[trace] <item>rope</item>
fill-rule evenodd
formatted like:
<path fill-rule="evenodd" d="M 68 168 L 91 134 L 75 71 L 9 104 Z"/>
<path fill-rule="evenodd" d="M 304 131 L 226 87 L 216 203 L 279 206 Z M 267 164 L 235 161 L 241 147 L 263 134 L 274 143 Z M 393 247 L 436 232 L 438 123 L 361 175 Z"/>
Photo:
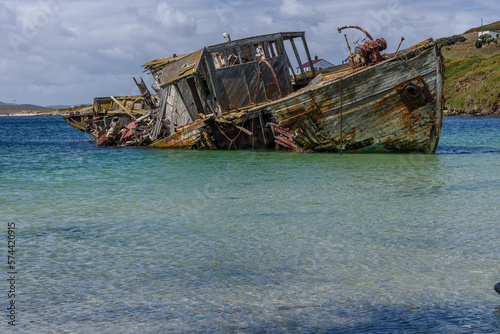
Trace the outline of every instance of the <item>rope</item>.
<path fill-rule="evenodd" d="M 256 87 L 254 95 L 254 105 L 257 106 L 257 95 L 259 90 L 259 86 L 262 74 L 262 71 L 259 65 L 259 70 L 258 75 Z M 250 102 L 251 104 L 251 101 Z"/>
<path fill-rule="evenodd" d="M 340 155 L 342 155 L 342 143 L 343 139 L 342 128 L 342 76 L 339 81 L 340 93 L 339 91 L 340 97 L 340 108 L 339 112 L 340 116 Z"/>
<path fill-rule="evenodd" d="M 260 111 L 259 114 L 259 121 L 261 128 L 262 133 L 265 147 L 267 147 L 267 142 L 265 133 L 263 124 L 262 115 L 262 111 Z"/>
<path fill-rule="evenodd" d="M 224 132 L 219 126 L 216 122 L 216 125 L 219 130 L 226 138 L 230 143 L 229 148 L 228 146 L 228 150 L 230 150 L 233 143 L 235 141 L 239 134 L 233 139 L 231 140 Z M 241 130 L 240 131 L 241 133 Z"/>
<path fill-rule="evenodd" d="M 252 136 L 252 151 L 254 150 L 255 138 L 255 136 Z M 252 124 L 251 126 L 252 132 L 253 134 L 254 126 L 255 116 L 254 118 L 253 116 L 252 120 Z"/>
<path fill-rule="evenodd" d="M 219 130 L 230 143 L 228 150 L 230 150 L 234 141 L 237 139 L 240 134 L 241 134 L 242 130 L 240 129 L 237 135 L 232 139 L 229 138 L 220 127 L 219 124 L 218 125 L 216 121 L 215 124 Z M 248 118 L 249 114 L 250 113 L 247 113 L 244 120 L 240 123 L 243 125 L 244 121 L 245 123 Z M 252 139 L 253 141 L 253 138 Z"/>

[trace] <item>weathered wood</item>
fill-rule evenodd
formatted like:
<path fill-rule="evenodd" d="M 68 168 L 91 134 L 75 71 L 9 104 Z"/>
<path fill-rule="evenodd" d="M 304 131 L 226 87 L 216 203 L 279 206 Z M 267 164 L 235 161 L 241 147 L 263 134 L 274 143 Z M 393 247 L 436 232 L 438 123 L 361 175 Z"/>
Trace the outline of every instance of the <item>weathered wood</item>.
<path fill-rule="evenodd" d="M 196 90 L 196 85 L 195 78 L 193 77 L 186 80 L 196 107 L 198 114 L 207 114 L 204 109 L 197 89 Z M 197 117 L 193 119 L 197 119 L 199 117 Z"/>
<path fill-rule="evenodd" d="M 265 57 L 267 60 L 267 58 L 271 58 L 272 57 L 270 52 L 269 45 L 269 41 L 265 41 L 263 44 L 263 48 Z"/>
<path fill-rule="evenodd" d="M 306 78 L 306 74 L 296 47 L 295 43 L 293 39 L 290 39 L 290 42 L 292 46 L 294 53 L 300 69 L 300 71 L 302 75 L 302 79 L 305 80 Z"/>
<path fill-rule="evenodd" d="M 284 55 L 284 56 L 286 60 L 286 63 L 288 67 L 289 71 L 293 77 L 294 83 L 297 83 L 297 77 L 295 73 L 295 71 L 291 63 L 287 53 L 286 54 L 284 43 L 282 39 L 278 40 L 278 44 L 280 49 L 284 51 L 283 52 L 279 54 Z"/>
<path fill-rule="evenodd" d="M 216 110 L 219 104 L 222 99 L 221 93 L 221 89 L 222 85 L 219 79 L 215 74 L 215 68 L 212 54 L 209 52 L 205 52 L 205 60 L 204 64 L 206 68 L 206 74 L 209 80 L 208 80 L 211 87 L 212 94 L 214 95 L 216 101 L 215 106 L 212 107 Z"/>
<path fill-rule="evenodd" d="M 301 37 L 303 43 L 304 49 L 306 53 L 306 57 L 307 57 L 311 70 L 313 78 L 314 76 L 315 78 L 316 74 L 311 57 L 309 51 L 306 41 L 304 36 Z"/>
<path fill-rule="evenodd" d="M 192 123 L 188 126 L 183 127 L 173 134 L 165 138 L 162 138 L 154 142 L 149 145 L 150 147 L 161 148 L 176 148 L 180 149 L 187 148 L 193 148 L 202 138 L 202 133 L 207 121 L 212 118 L 207 118 L 203 119 L 200 119 Z"/>
<path fill-rule="evenodd" d="M 134 76 L 133 79 L 140 93 L 142 98 L 146 104 L 149 110 L 156 108 L 155 102 L 154 102 L 152 97 L 142 77 L 140 78 L 141 80 L 139 84 L 136 80 Z"/>
<path fill-rule="evenodd" d="M 250 37 L 214 45 L 207 47 L 208 52 L 212 53 L 227 49 L 229 48 L 240 47 L 244 45 L 251 44 L 251 43 L 256 44 L 262 43 L 266 41 L 272 40 L 276 40 L 286 38 L 294 38 L 303 36 L 305 32 L 281 32 L 283 33 L 278 33 L 259 36 Z"/>
<path fill-rule="evenodd" d="M 215 122 L 223 124 L 228 124 L 234 127 L 247 134 L 248 135 L 252 136 L 253 134 L 252 132 L 246 129 L 241 126 L 237 125 L 234 123 L 223 118 L 217 118 L 216 117 Z"/>
<path fill-rule="evenodd" d="M 290 78 L 287 71 L 283 56 L 278 56 L 268 60 L 272 67 L 278 79 L 278 83 L 275 80 L 272 72 L 266 65 L 259 65 L 259 62 L 255 61 L 223 68 L 216 69 L 213 74 L 215 81 L 221 83 L 220 92 L 221 99 L 219 103 L 223 110 L 228 111 L 235 108 L 243 108 L 252 105 L 268 102 L 270 100 L 276 100 L 278 96 L 277 84 L 279 83 L 284 95 L 290 94 L 293 91 Z M 266 96 L 266 93 L 274 93 L 275 97 Z M 276 88 L 273 90 L 269 84 L 276 84 Z M 267 86 L 271 91 L 267 92 Z M 264 88 L 261 87 L 264 83 Z"/>
<path fill-rule="evenodd" d="M 188 113 L 190 117 L 191 118 L 187 122 L 193 121 L 199 118 L 200 118 L 198 113 L 197 111 L 192 109 L 191 107 L 194 103 L 193 98 L 191 94 L 186 94 L 186 98 L 179 87 L 182 84 L 187 86 L 187 82 L 183 81 L 179 82 L 174 84 L 175 87 L 179 97 L 182 102 L 182 104 Z M 189 102 L 187 99 L 189 95 Z"/>
<path fill-rule="evenodd" d="M 162 126 L 163 122 L 164 116 L 168 108 L 172 106 L 172 99 L 173 99 L 172 95 L 173 89 L 172 91 L 172 87 L 170 84 L 163 92 L 162 100 L 163 102 L 158 112 L 152 132 L 150 135 L 150 138 L 153 142 L 157 138 Z"/>
<path fill-rule="evenodd" d="M 126 144 L 147 145 L 154 147 L 214 149 L 261 148 L 277 145 L 283 148 L 304 151 L 354 151 L 411 151 L 434 152 L 440 135 L 442 119 L 443 60 L 437 45 L 430 41 L 423 42 L 390 58 L 378 56 L 378 63 L 361 59 L 357 69 L 322 75 L 311 81 L 307 77 L 294 39 L 301 38 L 314 77 L 315 73 L 303 32 L 290 32 L 251 37 L 204 48 L 194 53 L 155 60 L 145 64 L 154 76 L 161 103 L 159 107 L 144 115 L 127 127 Z M 300 84 L 284 47 L 284 41 L 290 41 L 302 76 Z M 91 124 L 99 133 L 110 124 L 109 115 Z M 127 112 L 127 106 L 117 101 L 117 105 Z M 120 122 L 133 120 L 128 114 Z M 294 92 L 299 86 L 308 84 L 303 88 Z M 262 49 L 257 56 L 256 48 Z M 292 87 L 292 76 L 296 83 Z"/>
<path fill-rule="evenodd" d="M 130 110 L 127 108 L 121 103 L 113 96 L 110 96 L 111 99 L 123 110 L 128 114 L 129 114 L 131 118 L 135 120 L 135 118 L 132 114 Z"/>
<path fill-rule="evenodd" d="M 169 63 L 162 68 L 161 73 L 161 80 L 160 85 L 165 86 L 195 74 L 199 67 L 200 62 L 204 59 L 205 49 L 204 48 L 185 56 L 181 57 L 177 60 L 176 58 L 172 59 Z"/>
<path fill-rule="evenodd" d="M 437 47 L 433 46 L 407 58 L 393 59 L 362 70 L 342 78 L 343 106 L 344 150 L 356 150 L 369 147 L 391 150 L 433 152 L 437 143 L 437 136 L 429 138 L 433 127 L 440 128 L 442 111 L 439 102 L 441 93 L 435 88 L 443 83 L 436 73 Z M 340 138 L 339 125 L 339 79 L 334 79 L 316 85 L 272 104 L 274 110 L 281 120 L 280 125 L 293 129 L 299 129 L 301 133 L 296 140 L 313 150 L 338 151 Z M 425 83 L 433 96 L 433 100 L 410 112 L 402 101 L 397 89 L 398 85 L 412 79 Z"/>

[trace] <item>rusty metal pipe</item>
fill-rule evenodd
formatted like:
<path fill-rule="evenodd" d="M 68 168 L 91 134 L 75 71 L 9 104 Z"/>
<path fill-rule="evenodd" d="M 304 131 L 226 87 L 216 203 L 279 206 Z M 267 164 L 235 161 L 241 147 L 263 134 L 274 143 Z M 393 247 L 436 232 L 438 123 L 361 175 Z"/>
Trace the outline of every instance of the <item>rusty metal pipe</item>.
<path fill-rule="evenodd" d="M 395 54 L 398 52 L 401 45 L 404 40 L 404 38 L 402 35 L 401 40 L 395 52 Z"/>
<path fill-rule="evenodd" d="M 348 42 L 347 37 L 347 36 L 348 35 L 344 34 L 345 39 L 349 52 L 350 55 L 352 55 L 351 49 Z"/>
<path fill-rule="evenodd" d="M 261 60 L 258 64 L 259 66 L 263 63 L 267 65 L 271 71 L 272 73 L 278 88 L 280 94 L 283 99 L 284 97 L 284 96 L 283 92 L 279 83 L 279 81 L 275 72 L 271 64 L 266 60 Z M 312 64 L 311 65 L 312 67 Z"/>
<path fill-rule="evenodd" d="M 365 30 L 362 28 L 358 26 L 352 25 L 349 25 L 345 26 L 338 28 L 338 32 L 341 33 L 342 30 L 348 28 L 352 28 L 357 29 L 361 31 L 371 40 L 373 40 L 373 39 L 369 33 Z"/>

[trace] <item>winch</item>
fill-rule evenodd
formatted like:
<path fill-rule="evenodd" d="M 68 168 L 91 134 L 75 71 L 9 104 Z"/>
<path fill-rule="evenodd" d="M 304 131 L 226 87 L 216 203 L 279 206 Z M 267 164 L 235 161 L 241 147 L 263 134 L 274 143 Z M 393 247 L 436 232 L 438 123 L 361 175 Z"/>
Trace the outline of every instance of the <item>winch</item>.
<path fill-rule="evenodd" d="M 356 46 L 352 54 L 346 35 L 344 35 L 350 53 L 349 60 L 350 64 L 353 69 L 364 66 L 372 65 L 377 63 L 383 60 L 383 56 L 379 53 L 387 48 L 387 43 L 384 38 L 379 38 L 374 41 L 371 35 L 362 28 L 357 26 L 348 25 L 337 29 L 340 34 L 342 30 L 348 28 L 354 28 L 362 31 L 366 35 L 369 40 L 362 45 Z"/>

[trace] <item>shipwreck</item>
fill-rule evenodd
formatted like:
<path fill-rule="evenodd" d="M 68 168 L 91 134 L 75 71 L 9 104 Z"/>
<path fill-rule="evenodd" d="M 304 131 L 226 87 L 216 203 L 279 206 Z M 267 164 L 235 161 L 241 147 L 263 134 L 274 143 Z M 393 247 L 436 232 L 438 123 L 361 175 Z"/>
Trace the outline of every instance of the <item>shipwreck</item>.
<path fill-rule="evenodd" d="M 284 32 L 233 40 L 225 33 L 226 42 L 206 47 L 192 53 L 151 60 L 142 67 L 153 76 L 155 94 L 151 94 L 142 79 L 136 83 L 141 95 L 134 97 L 121 97 L 95 98 L 93 111 L 86 115 L 70 115 L 64 117 L 70 125 L 92 134 L 99 146 L 110 146 L 114 145 L 188 149 L 270 149 L 317 152 L 415 152 L 434 153 L 440 136 L 443 111 L 443 60 L 439 46 L 431 39 L 392 54 L 381 54 L 388 46 L 383 38 L 373 39 L 368 32 L 357 26 L 346 26 L 338 29 L 354 28 L 362 31 L 367 37 L 352 50 L 346 38 L 349 55 L 349 64 L 318 73 L 312 66 L 310 71 L 305 72 L 300 54 L 312 63 L 304 32 Z M 299 65 L 299 74 L 295 73 L 291 59 Z"/>

